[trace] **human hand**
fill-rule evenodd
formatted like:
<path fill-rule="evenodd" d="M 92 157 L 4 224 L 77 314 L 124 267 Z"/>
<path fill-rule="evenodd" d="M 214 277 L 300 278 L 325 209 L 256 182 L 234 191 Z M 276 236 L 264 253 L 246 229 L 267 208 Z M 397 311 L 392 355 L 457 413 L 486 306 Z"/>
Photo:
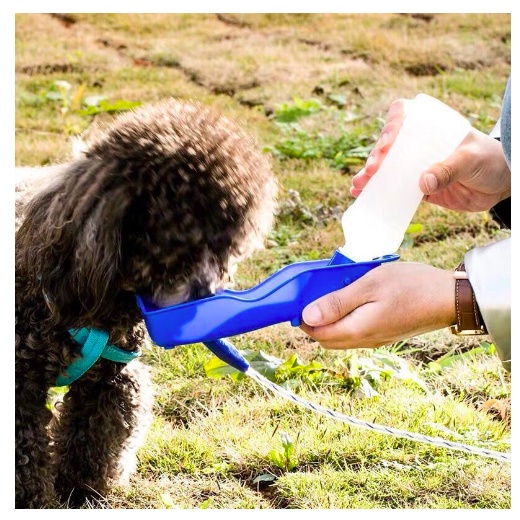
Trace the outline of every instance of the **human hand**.
<path fill-rule="evenodd" d="M 455 291 L 455 282 L 452 272 L 436 268 L 425 264 L 406 262 L 397 262 L 382 265 L 373 269 L 347 287 L 324 296 L 309 304 L 303 311 L 303 321 L 300 328 L 325 348 L 332 349 L 369 348 L 382 346 L 427 332 L 444 328 L 456 324 Z"/>
<path fill-rule="evenodd" d="M 433 165 L 420 176 L 420 188 L 425 195 L 424 200 L 451 210 L 476 212 L 488 210 L 496 204 L 511 195 L 511 173 L 504 156 L 500 142 L 473 128 L 466 138 L 445 161 Z M 400 99 L 394 102 L 390 107 L 379 139 L 367 160 L 365 167 L 353 178 L 350 191 L 354 198 L 358 196 L 378 169 L 395 140 L 404 119 L 407 100 Z"/>

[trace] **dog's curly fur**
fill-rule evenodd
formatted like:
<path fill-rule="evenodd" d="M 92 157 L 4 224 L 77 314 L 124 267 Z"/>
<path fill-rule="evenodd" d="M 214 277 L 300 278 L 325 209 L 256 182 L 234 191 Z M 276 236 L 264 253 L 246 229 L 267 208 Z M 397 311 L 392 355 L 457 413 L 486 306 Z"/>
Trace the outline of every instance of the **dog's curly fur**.
<path fill-rule="evenodd" d="M 47 406 L 48 392 L 56 380 L 79 355 L 80 347 L 67 332 L 71 328 L 93 327 L 109 332 L 109 342 L 129 351 L 136 351 L 147 337 L 135 299 L 136 293 L 146 295 L 160 306 L 205 296 L 227 285 L 235 263 L 261 245 L 272 223 L 277 186 L 267 159 L 258 150 L 253 140 L 232 121 L 198 104 L 169 99 L 119 116 L 111 126 L 99 132 L 79 157 L 66 164 L 26 174 L 18 184 L 16 214 L 16 508 L 55 507 L 56 499 L 77 507 L 92 493 L 103 494 L 124 475 L 123 457 L 134 455 L 151 407 L 148 370 L 137 359 L 126 365 L 101 359 L 83 376 L 71 384 L 62 401 L 55 405 L 55 418 Z"/>

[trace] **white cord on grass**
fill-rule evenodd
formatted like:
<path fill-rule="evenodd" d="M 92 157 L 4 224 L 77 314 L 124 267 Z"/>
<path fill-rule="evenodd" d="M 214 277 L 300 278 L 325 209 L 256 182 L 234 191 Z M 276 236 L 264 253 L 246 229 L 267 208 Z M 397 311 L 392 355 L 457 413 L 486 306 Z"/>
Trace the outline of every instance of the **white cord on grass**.
<path fill-rule="evenodd" d="M 437 437 L 433 437 L 388 427 L 353 418 L 308 401 L 298 396 L 292 392 L 277 385 L 261 375 L 255 370 L 250 367 L 246 370 L 245 374 L 250 377 L 261 385 L 274 393 L 283 397 L 303 407 L 311 410 L 322 415 L 328 416 L 345 423 L 378 432 L 383 434 L 390 435 L 449 449 L 461 451 L 474 455 L 482 456 L 508 462 L 511 462 L 511 454 L 476 447 L 450 441 Z"/>

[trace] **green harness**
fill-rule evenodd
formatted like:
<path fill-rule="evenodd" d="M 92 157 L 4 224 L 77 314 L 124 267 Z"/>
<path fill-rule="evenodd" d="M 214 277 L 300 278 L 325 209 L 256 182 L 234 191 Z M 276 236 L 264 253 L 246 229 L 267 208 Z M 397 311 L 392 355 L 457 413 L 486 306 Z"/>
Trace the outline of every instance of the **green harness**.
<path fill-rule="evenodd" d="M 81 329 L 70 329 L 69 331 L 75 341 L 82 345 L 80 358 L 67 367 L 66 371 L 58 377 L 55 386 L 67 386 L 80 377 L 100 358 L 120 363 L 127 363 L 140 356 L 142 351 L 132 352 L 126 351 L 114 345 L 108 344 L 109 333 L 95 329 L 85 327 Z"/>

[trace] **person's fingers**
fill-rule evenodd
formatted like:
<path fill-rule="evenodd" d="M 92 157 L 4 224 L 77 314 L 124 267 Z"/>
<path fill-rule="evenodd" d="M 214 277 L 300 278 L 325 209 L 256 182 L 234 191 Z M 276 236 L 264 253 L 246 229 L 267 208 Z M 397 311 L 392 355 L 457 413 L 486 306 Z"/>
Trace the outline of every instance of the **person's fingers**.
<path fill-rule="evenodd" d="M 493 205 L 486 205 L 485 201 L 489 200 L 487 195 L 482 195 L 458 182 L 451 184 L 455 189 L 448 188 L 429 195 L 425 195 L 423 199 L 424 201 L 457 211 L 481 211 Z"/>
<path fill-rule="evenodd" d="M 387 329 L 381 327 L 381 309 L 380 304 L 373 302 L 366 302 L 356 308 L 336 322 L 322 326 L 312 327 L 304 322 L 300 325 L 301 329 L 314 339 L 319 342 L 322 347 L 328 349 L 373 348 L 381 346 L 388 343 Z M 395 331 L 391 331 L 390 336 L 392 338 L 396 335 Z M 400 334 L 397 336 L 402 339 Z"/>
<path fill-rule="evenodd" d="M 362 190 L 351 187 L 350 190 L 350 194 L 355 198 L 356 198 L 361 194 Z"/>
<path fill-rule="evenodd" d="M 371 178 L 378 170 L 386 154 L 381 153 L 380 149 L 374 149 L 368 158 L 364 168 L 357 173 L 352 179 L 352 185 L 350 189 L 351 196 L 357 197 L 367 185 Z"/>
<path fill-rule="evenodd" d="M 356 309 L 369 301 L 370 287 L 369 278 L 362 278 L 356 282 L 342 289 L 330 293 L 316 300 L 305 307 L 302 313 L 302 318 L 305 323 L 312 327 L 321 327 L 336 322 Z"/>
<path fill-rule="evenodd" d="M 482 141 L 479 140 L 481 133 L 473 129 L 463 141 L 451 154 L 448 158 L 441 162 L 435 163 L 422 173 L 419 185 L 422 192 L 427 196 L 433 195 L 443 190 L 455 181 L 464 179 L 467 181 L 480 169 L 479 162 L 482 151 Z"/>
<path fill-rule="evenodd" d="M 371 347 L 371 337 L 372 329 L 369 316 L 368 320 L 361 318 L 366 315 L 366 307 L 371 304 L 365 304 L 355 309 L 332 323 L 319 326 L 311 326 L 304 321 L 300 326 L 301 329 L 318 342 L 325 348 L 357 348 L 365 346 Z"/>
<path fill-rule="evenodd" d="M 365 168 L 361 169 L 352 179 L 352 184 L 350 188 L 350 194 L 354 197 L 358 197 L 369 181 L 375 172 L 371 173 L 367 172 Z"/>
<path fill-rule="evenodd" d="M 373 176 L 379 168 L 386 153 L 382 153 L 380 148 L 376 146 L 371 152 L 365 164 L 364 169 L 366 175 Z"/>
<path fill-rule="evenodd" d="M 387 114 L 386 121 L 393 121 L 398 120 L 402 121 L 405 117 L 408 104 L 411 100 L 403 98 L 399 98 L 401 99 L 394 100 L 390 105 L 388 109 Z"/>
<path fill-rule="evenodd" d="M 376 148 L 382 153 L 386 154 L 393 144 L 398 134 L 406 115 L 406 107 L 409 100 L 403 99 L 398 99 L 391 104 L 388 110 L 385 124 L 381 132 L 381 136 L 378 141 Z"/>
<path fill-rule="evenodd" d="M 402 124 L 402 121 L 390 121 L 385 124 L 381 131 L 381 134 L 373 150 L 380 154 L 386 155 L 386 154 L 393 144 L 397 135 Z"/>
<path fill-rule="evenodd" d="M 364 188 L 368 182 L 371 176 L 367 173 L 365 169 L 363 169 L 355 175 L 352 179 L 352 186 L 357 189 L 360 190 L 364 189 Z"/>
<path fill-rule="evenodd" d="M 345 316 L 345 315 L 353 308 L 347 305 L 348 299 L 343 297 L 342 292 L 343 290 L 339 290 L 328 294 L 318 299 L 305 307 L 302 313 L 302 318 L 305 323 L 312 327 L 318 327 L 333 323 Z"/>
<path fill-rule="evenodd" d="M 405 108 L 407 100 L 400 100 L 392 102 L 387 114 L 387 118 L 380 134 L 379 138 L 367 159 L 364 169 L 367 174 L 372 175 L 376 172 L 384 158 L 393 144 L 400 129 L 405 116 Z"/>
<path fill-rule="evenodd" d="M 452 183 L 458 180 L 458 171 L 448 159 L 445 163 L 437 163 L 433 165 L 421 175 L 419 186 L 422 192 L 426 195 L 432 195 L 444 189 Z"/>
<path fill-rule="evenodd" d="M 350 193 L 353 197 L 358 197 L 369 181 L 372 176 L 376 173 L 394 142 L 402 125 L 406 112 L 406 104 L 410 100 L 400 99 L 395 101 L 391 104 L 387 113 L 387 117 L 379 138 L 367 159 L 364 168 L 353 177 Z"/>

